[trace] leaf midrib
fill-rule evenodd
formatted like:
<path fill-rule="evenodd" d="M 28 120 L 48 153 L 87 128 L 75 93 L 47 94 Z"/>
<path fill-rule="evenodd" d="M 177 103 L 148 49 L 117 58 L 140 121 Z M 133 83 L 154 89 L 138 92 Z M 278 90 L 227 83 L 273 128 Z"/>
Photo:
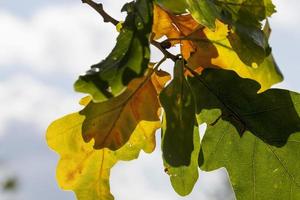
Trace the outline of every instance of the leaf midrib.
<path fill-rule="evenodd" d="M 106 134 L 100 146 L 102 146 L 106 143 L 108 138 L 111 134 L 116 124 L 120 119 L 120 117 L 129 101 L 133 98 L 133 97 L 149 80 L 154 72 L 154 70 L 153 69 L 141 84 L 133 91 L 131 95 L 128 96 L 126 100 L 110 110 L 107 111 L 98 115 L 94 118 L 92 118 L 88 121 L 90 121 L 94 120 L 97 116 L 102 115 L 104 115 L 114 111 L 115 110 L 121 108 L 117 115 L 116 115 L 115 119 L 112 124 L 109 130 Z"/>
<path fill-rule="evenodd" d="M 195 76 L 200 82 L 201 83 L 205 86 L 210 93 L 214 95 L 227 111 L 228 111 L 232 114 L 233 114 L 234 117 L 239 120 L 240 124 L 241 122 L 244 127 L 245 125 L 245 131 L 248 126 L 246 124 L 242 119 L 239 114 L 234 111 L 234 110 L 230 108 L 230 106 L 225 103 L 219 95 L 215 94 L 214 90 L 210 88 L 208 84 L 206 83 L 204 79 L 202 79 L 198 74 Z M 188 69 L 189 70 L 194 74 L 195 72 L 187 66 L 186 66 Z"/>

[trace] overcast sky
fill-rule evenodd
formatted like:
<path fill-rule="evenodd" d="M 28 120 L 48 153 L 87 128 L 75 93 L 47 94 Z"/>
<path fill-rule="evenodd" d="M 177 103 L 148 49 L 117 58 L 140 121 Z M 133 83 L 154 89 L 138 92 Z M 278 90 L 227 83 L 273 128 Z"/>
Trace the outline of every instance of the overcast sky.
<path fill-rule="evenodd" d="M 100 17 L 86 5 L 82 5 L 80 0 L 28 0 L 24 1 L 16 0 L 0 0 L 0 134 L 0 170 L 5 171 L 5 176 L 16 175 L 19 179 L 19 187 L 16 194 L 0 194 L 0 199 L 25 200 L 70 200 L 74 199 L 73 193 L 61 191 L 57 186 L 55 179 L 55 170 L 58 158 L 56 154 L 47 148 L 45 141 L 45 131 L 50 122 L 63 115 L 79 110 L 78 99 L 84 95 L 73 92 L 73 83 L 79 74 L 87 70 L 89 66 L 103 59 L 110 51 L 115 43 L 116 31 L 112 25 L 103 23 Z M 117 200 L 150 200 L 157 199 L 172 200 L 183 199 L 177 196 L 169 184 L 168 176 L 164 173 L 159 150 L 151 155 L 142 154 L 139 160 L 128 163 L 118 164 L 112 171 L 112 190 Z M 273 29 L 271 43 L 275 57 L 285 77 L 285 81 L 279 86 L 300 92 L 300 82 L 299 78 L 300 70 L 298 63 L 300 48 L 300 0 L 274 0 L 278 11 L 271 19 L 271 25 Z M 233 199 L 228 190 L 226 172 L 220 170 L 214 173 L 207 173 L 201 172 L 199 181 L 192 194 L 184 199 L 192 200 L 199 199 L 210 200 Z M 109 13 L 120 20 L 123 16 L 118 12 L 125 0 L 114 1 L 102 0 Z M 0 183 L 4 176 L 0 174 Z M 159 59 L 156 55 L 155 60 Z"/>

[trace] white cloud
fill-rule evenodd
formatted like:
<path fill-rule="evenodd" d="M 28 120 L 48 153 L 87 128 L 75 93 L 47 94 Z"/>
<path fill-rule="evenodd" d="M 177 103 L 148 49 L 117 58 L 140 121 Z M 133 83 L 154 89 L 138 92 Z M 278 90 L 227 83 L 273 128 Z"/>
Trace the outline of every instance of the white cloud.
<path fill-rule="evenodd" d="M 0 66 L 25 65 L 43 73 L 66 73 L 74 75 L 74 76 L 87 70 L 88 66 L 97 62 L 104 58 L 113 46 L 115 41 L 111 38 L 117 37 L 113 25 L 102 23 L 101 17 L 94 11 L 86 5 L 78 3 L 49 7 L 40 9 L 37 13 L 33 14 L 30 19 L 17 17 L 9 13 L 4 10 L 0 10 L 0 22 L 1 26 L 0 33 Z M 277 7 L 278 12 L 271 18 L 272 24 L 277 27 L 293 27 L 294 31 L 299 30 L 298 26 L 300 17 L 298 10 L 300 3 L 298 0 L 289 0 L 285 1 L 279 0 L 274 0 L 274 3 Z M 112 4 L 104 1 L 110 13 L 120 18 L 122 16 L 118 11 L 125 1 L 119 1 Z"/>
<path fill-rule="evenodd" d="M 155 152 L 150 155 L 141 152 L 140 159 L 129 162 L 120 162 L 112 169 L 111 178 L 111 189 L 116 199 L 145 200 L 161 199 L 168 200 L 184 200 L 182 199 L 191 200 L 197 199 L 218 200 L 230 200 L 234 199 L 228 182 L 226 170 L 222 169 L 209 173 L 201 171 L 199 175 L 199 179 L 191 194 L 185 197 L 180 197 L 173 189 L 169 180 L 169 176 L 164 171 L 159 143 Z"/>
<path fill-rule="evenodd" d="M 86 5 L 78 4 L 75 5 L 53 6 L 42 9 L 36 13 L 29 19 L 17 17 L 3 10 L 0 10 L 0 22 L 1 26 L 0 33 L 0 66 L 24 66 L 29 67 L 36 71 L 44 73 L 66 73 L 76 75 L 83 72 L 88 69 L 89 65 L 96 63 L 105 57 L 113 47 L 117 33 L 114 27 L 110 24 L 106 24 L 102 22 L 102 18 L 94 11 Z M 120 3 L 113 5 L 116 14 L 120 7 Z"/>
<path fill-rule="evenodd" d="M 3 134 L 7 124 L 11 121 L 19 121 L 26 122 L 30 123 L 34 125 L 38 128 L 42 130 L 53 120 L 56 118 L 79 107 L 76 102 L 75 97 L 72 93 L 67 93 L 62 90 L 53 87 L 45 84 L 27 75 L 21 74 L 15 74 L 11 77 L 0 81 L 0 89 L 1 93 L 0 100 L 1 104 L 0 105 L 0 122 L 1 120 L 0 129 L 0 134 Z"/>
<path fill-rule="evenodd" d="M 277 13 L 276 13 L 272 16 L 271 21 L 272 22 L 277 26 L 283 28 L 287 28 L 295 30 L 299 32 L 299 25 L 300 15 L 299 11 L 300 5 L 300 1 L 298 0 L 284 0 L 286 1 L 278 0 L 273 0 L 273 2 L 276 6 Z"/>
<path fill-rule="evenodd" d="M 44 129 L 52 120 L 58 117 L 63 113 L 69 113 L 77 104 L 77 100 L 72 90 L 66 93 L 56 84 L 52 84 L 56 81 L 61 82 L 65 81 L 57 79 L 66 77 L 67 83 L 71 88 L 72 83 L 70 79 L 74 80 L 79 74 L 83 73 L 93 64 L 104 58 L 111 50 L 115 43 L 115 39 L 117 32 L 114 27 L 110 24 L 103 23 L 102 18 L 93 10 L 88 5 L 78 3 L 55 5 L 41 8 L 29 18 L 22 18 L 0 8 L 0 22 L 1 26 L 0 33 L 0 73 L 4 71 L 8 71 L 7 77 L 0 81 L 1 100 L 0 109 L 0 135 L 4 130 L 6 125 L 10 120 L 29 121 L 34 122 L 37 126 Z M 121 20 L 123 15 L 118 12 L 125 1 L 119 1 L 108 7 L 108 11 Z M 52 83 L 46 83 L 42 82 L 43 79 L 52 79 Z"/>

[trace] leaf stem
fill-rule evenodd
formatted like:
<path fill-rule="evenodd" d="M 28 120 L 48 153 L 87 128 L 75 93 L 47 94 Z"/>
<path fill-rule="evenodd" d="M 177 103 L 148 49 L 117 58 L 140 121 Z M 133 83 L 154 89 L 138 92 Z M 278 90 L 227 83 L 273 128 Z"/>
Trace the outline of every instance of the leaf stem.
<path fill-rule="evenodd" d="M 188 36 L 183 36 L 185 37 L 173 38 L 169 38 L 163 41 L 162 43 L 173 41 L 180 41 L 184 40 L 191 41 L 199 42 L 210 43 L 217 45 L 218 45 L 225 48 L 229 50 L 232 50 L 232 48 L 223 44 L 220 42 L 213 40 L 206 39 L 204 38 L 196 38 Z"/>
<path fill-rule="evenodd" d="M 161 65 L 167 58 L 165 55 L 155 66 L 153 69 L 155 69 L 155 70 L 159 68 Z"/>
<path fill-rule="evenodd" d="M 119 21 L 110 16 L 103 8 L 103 4 L 101 3 L 97 3 L 92 0 L 82 0 L 82 3 L 86 3 L 87 4 L 91 7 L 101 15 L 104 21 L 105 22 L 107 23 L 111 23 L 116 26 L 119 22 Z"/>

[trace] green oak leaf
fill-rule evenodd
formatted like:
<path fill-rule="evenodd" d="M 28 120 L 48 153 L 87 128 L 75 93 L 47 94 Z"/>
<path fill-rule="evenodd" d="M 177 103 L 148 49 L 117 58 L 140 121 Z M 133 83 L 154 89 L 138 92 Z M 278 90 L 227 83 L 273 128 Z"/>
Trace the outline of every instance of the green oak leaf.
<path fill-rule="evenodd" d="M 215 29 L 215 22 L 216 20 L 219 16 L 219 12 L 220 12 L 215 4 L 210 0 L 187 0 L 188 8 L 188 9 L 195 20 L 199 23 L 211 29 Z"/>
<path fill-rule="evenodd" d="M 242 200 L 253 199 L 273 199 L 271 200 L 291 199 L 295 200 L 300 198 L 300 175 L 299 170 L 300 164 L 299 159 L 300 153 L 299 149 L 300 139 L 300 94 L 282 89 L 270 89 L 262 93 L 258 94 L 259 84 L 253 80 L 240 78 L 235 72 L 223 70 L 207 69 L 200 75 L 189 80 L 194 92 L 197 104 L 197 117 L 199 123 L 207 122 L 207 129 L 203 139 L 199 156 L 199 164 L 202 170 L 209 171 L 224 167 L 228 170 L 231 182 L 237 198 Z"/>
<path fill-rule="evenodd" d="M 197 181 L 199 176 L 198 171 L 198 157 L 200 149 L 200 143 L 199 130 L 198 126 L 195 126 L 194 129 L 193 141 L 194 145 L 194 151 L 192 152 L 190 164 L 189 166 L 172 167 L 166 162 L 164 162 L 165 170 L 168 175 L 169 175 L 171 183 L 174 189 L 179 195 L 184 196 L 190 194 L 193 189 L 196 182 Z M 165 122 L 163 125 L 164 129 L 165 127 Z"/>
<path fill-rule="evenodd" d="M 187 4 L 186 0 L 176 0 L 176 3 L 173 2 L 175 1 L 169 0 L 155 0 L 156 3 L 161 6 L 165 9 L 173 13 L 178 14 L 186 13 L 187 12 L 186 8 L 187 10 Z"/>
<path fill-rule="evenodd" d="M 271 0 L 221 0 L 217 1 L 207 0 L 187 0 L 188 8 L 194 19 L 203 25 L 213 30 L 216 28 L 216 19 L 217 19 L 231 26 L 228 38 L 232 47 L 237 53 L 241 60 L 250 67 L 254 62 L 257 66 L 262 63 L 266 57 L 270 56 L 271 49 L 268 43 L 268 39 L 263 31 L 261 22 L 273 14 L 276 10 Z"/>
<path fill-rule="evenodd" d="M 263 20 L 275 13 L 276 11 L 275 7 L 271 0 L 217 0 L 219 1 L 214 1 L 216 5 L 217 5 L 223 8 L 225 12 L 228 12 L 234 21 L 242 21 L 246 23 L 246 24 L 259 25 L 259 23 L 258 22 Z"/>
<path fill-rule="evenodd" d="M 160 101 L 163 108 L 165 112 L 166 124 L 165 128 L 162 129 L 163 137 L 162 146 L 163 156 L 166 162 L 170 165 L 174 167 L 183 166 L 183 165 L 188 166 L 190 165 L 191 154 L 194 148 L 193 143 L 193 134 L 195 121 L 195 104 L 191 89 L 184 75 L 184 68 L 185 62 L 182 58 L 176 61 L 174 69 L 174 77 L 170 84 L 165 88 L 164 88 L 160 94 Z"/>
<path fill-rule="evenodd" d="M 92 66 L 90 70 L 84 75 L 79 77 L 79 78 L 74 85 L 76 91 L 91 94 L 95 102 L 100 102 L 112 97 L 117 96 L 123 91 L 132 79 L 143 76 L 148 66 L 150 57 L 149 40 L 149 35 L 152 28 L 153 8 L 152 1 L 146 0 L 138 0 L 135 2 L 128 3 L 123 7 L 122 11 L 127 11 L 128 14 L 125 21 L 122 25 L 121 31 L 117 39 L 116 45 L 107 58 L 98 64 Z"/>
<path fill-rule="evenodd" d="M 265 58 L 269 56 L 271 52 L 271 49 L 269 45 L 268 40 L 264 32 L 259 28 L 252 26 L 245 25 L 238 23 L 237 22 L 234 28 L 234 32 L 230 32 L 227 37 L 232 47 L 232 48 L 237 54 L 242 61 L 249 66 L 253 66 L 254 62 L 257 65 L 261 64 L 265 59 Z"/>

